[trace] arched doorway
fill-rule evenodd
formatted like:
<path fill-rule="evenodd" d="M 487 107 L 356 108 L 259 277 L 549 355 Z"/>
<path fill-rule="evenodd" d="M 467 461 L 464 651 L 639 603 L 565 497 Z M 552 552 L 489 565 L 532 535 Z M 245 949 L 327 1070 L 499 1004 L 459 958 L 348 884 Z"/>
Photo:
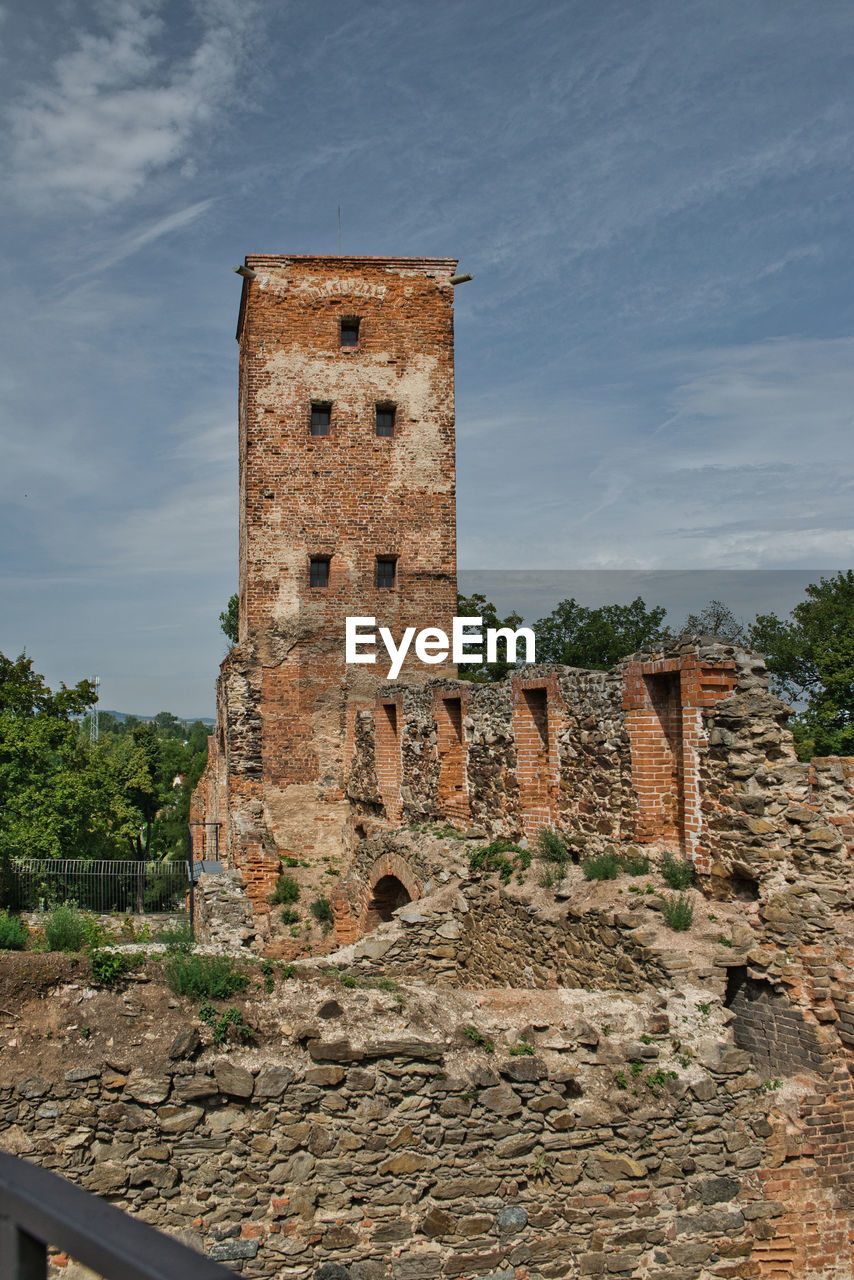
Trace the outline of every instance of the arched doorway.
<path fill-rule="evenodd" d="M 412 900 L 409 892 L 401 880 L 390 873 L 381 877 L 375 884 L 369 906 L 369 928 L 375 927 L 379 922 L 392 920 L 394 911 L 407 904 Z"/>

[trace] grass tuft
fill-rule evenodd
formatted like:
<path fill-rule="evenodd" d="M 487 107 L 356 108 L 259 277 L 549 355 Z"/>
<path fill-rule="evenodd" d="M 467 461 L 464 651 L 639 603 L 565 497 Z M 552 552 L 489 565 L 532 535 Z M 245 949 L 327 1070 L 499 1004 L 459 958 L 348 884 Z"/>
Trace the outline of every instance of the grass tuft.
<path fill-rule="evenodd" d="M 275 888 L 269 899 L 273 905 L 291 904 L 295 902 L 300 898 L 300 888 L 294 877 L 287 873 L 280 873 Z"/>
<path fill-rule="evenodd" d="M 618 877 L 622 869 L 619 858 L 613 853 L 605 853 L 600 855 L 587 858 L 582 864 L 582 868 L 585 878 L 589 881 L 614 880 Z"/>
<path fill-rule="evenodd" d="M 689 898 L 684 893 L 677 896 L 671 895 L 663 899 L 662 913 L 666 924 L 674 931 L 687 931 L 692 925 L 694 914 L 694 907 Z"/>
<path fill-rule="evenodd" d="M 662 859 L 658 868 L 669 887 L 675 890 L 682 890 L 690 887 L 694 879 L 694 865 L 689 859 L 678 859 L 668 852 Z"/>
<path fill-rule="evenodd" d="M 49 951 L 80 952 L 88 942 L 88 931 L 84 916 L 74 905 L 66 903 L 56 906 L 46 916 L 44 927 L 45 940 Z"/>

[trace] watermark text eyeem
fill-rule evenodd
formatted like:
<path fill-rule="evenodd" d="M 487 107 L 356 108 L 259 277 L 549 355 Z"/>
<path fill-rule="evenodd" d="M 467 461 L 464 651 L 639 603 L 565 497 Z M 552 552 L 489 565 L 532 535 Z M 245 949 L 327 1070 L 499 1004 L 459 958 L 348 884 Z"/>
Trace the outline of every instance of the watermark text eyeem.
<path fill-rule="evenodd" d="M 535 635 L 533 629 L 522 627 L 515 631 L 510 628 L 487 628 L 484 636 L 481 617 L 453 617 L 451 638 L 439 627 L 427 627 L 418 631 L 412 626 L 405 629 L 398 645 L 388 627 L 380 627 L 377 632 L 390 660 L 388 680 L 396 680 L 414 639 L 414 655 L 420 662 L 430 665 L 442 664 L 450 659 L 453 663 L 493 663 L 497 661 L 498 641 L 505 640 L 507 648 L 507 660 L 510 664 L 517 662 L 517 647 L 520 640 L 524 642 L 525 663 L 535 663 Z M 376 617 L 360 616 L 345 618 L 345 660 L 347 664 L 375 664 L 377 659 Z M 484 659 L 484 637 L 486 646 Z"/>

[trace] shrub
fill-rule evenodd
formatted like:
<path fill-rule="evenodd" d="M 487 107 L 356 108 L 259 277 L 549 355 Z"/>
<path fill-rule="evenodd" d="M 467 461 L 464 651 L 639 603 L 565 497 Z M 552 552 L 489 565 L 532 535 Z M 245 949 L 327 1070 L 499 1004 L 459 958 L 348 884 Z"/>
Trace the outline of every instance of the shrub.
<path fill-rule="evenodd" d="M 244 1023 L 240 1011 L 232 1007 L 227 1009 L 222 1015 L 209 1003 L 205 1002 L 199 1010 L 199 1017 L 212 1028 L 214 1043 L 218 1045 L 224 1043 L 231 1030 L 232 1037 L 243 1043 L 249 1043 L 254 1039 L 255 1033 L 252 1027 Z"/>
<path fill-rule="evenodd" d="M 83 949 L 87 942 L 87 926 L 84 916 L 75 906 L 67 903 L 56 906 L 47 914 L 44 926 L 44 934 L 48 950 L 53 951 L 78 952 Z"/>
<path fill-rule="evenodd" d="M 102 946 L 107 938 L 108 933 L 99 920 L 90 915 L 81 912 L 84 935 L 84 945 L 87 950 L 93 950 Z"/>
<path fill-rule="evenodd" d="M 644 855 L 622 855 L 619 859 L 622 871 L 631 876 L 638 876 L 646 874 L 649 870 L 650 866 L 649 858 Z"/>
<path fill-rule="evenodd" d="M 229 956 L 202 955 L 195 953 L 172 952 L 168 954 L 164 962 L 164 975 L 171 990 L 177 995 L 211 999 L 223 999 L 246 988 L 249 978 L 240 962 Z"/>
<path fill-rule="evenodd" d="M 269 898 L 274 905 L 295 903 L 300 897 L 300 888 L 295 878 L 286 872 L 279 875 L 273 894 Z"/>
<path fill-rule="evenodd" d="M 689 929 L 693 921 L 694 907 L 689 898 L 684 893 L 677 896 L 672 895 L 664 898 L 662 913 L 666 924 L 675 931 L 685 931 Z"/>
<path fill-rule="evenodd" d="M 320 896 L 311 903 L 310 908 L 311 913 L 316 920 L 323 925 L 331 927 L 334 921 L 334 917 L 329 899 L 323 896 Z"/>
<path fill-rule="evenodd" d="M 678 859 L 667 853 L 661 861 L 659 867 L 661 873 L 666 882 L 672 889 L 679 890 L 687 888 L 692 884 L 694 877 L 694 865 L 689 859 Z"/>
<path fill-rule="evenodd" d="M 104 986 L 113 986 L 135 968 L 142 964 L 145 958 L 144 953 L 128 953 L 106 948 L 92 950 L 90 958 L 91 976 L 94 982 Z"/>
<path fill-rule="evenodd" d="M 617 878 L 621 870 L 620 859 L 613 852 L 587 858 L 581 866 L 585 877 L 588 881 L 599 880 L 612 880 Z"/>
<path fill-rule="evenodd" d="M 193 932 L 189 922 L 180 922 L 165 927 L 158 933 L 156 941 L 165 944 L 168 953 L 180 953 L 187 954 L 192 951 L 194 943 Z"/>
<path fill-rule="evenodd" d="M 469 854 L 469 867 L 471 872 L 482 871 L 488 873 L 498 872 L 503 883 L 508 884 L 513 873 L 526 870 L 531 864 L 531 853 L 506 838 L 501 837 Z"/>
<path fill-rule="evenodd" d="M 27 926 L 19 917 L 3 909 L 0 913 L 0 950 L 23 950 L 26 944 L 28 933 Z"/>
<path fill-rule="evenodd" d="M 294 924 L 298 922 L 300 918 L 300 916 L 298 912 L 289 907 L 283 907 L 281 914 L 281 919 L 284 924 Z"/>
<path fill-rule="evenodd" d="M 537 856 L 545 862 L 560 866 L 562 873 L 568 864 L 573 860 L 572 853 L 568 847 L 564 836 L 556 830 L 552 828 L 543 827 L 537 832 L 536 843 Z"/>

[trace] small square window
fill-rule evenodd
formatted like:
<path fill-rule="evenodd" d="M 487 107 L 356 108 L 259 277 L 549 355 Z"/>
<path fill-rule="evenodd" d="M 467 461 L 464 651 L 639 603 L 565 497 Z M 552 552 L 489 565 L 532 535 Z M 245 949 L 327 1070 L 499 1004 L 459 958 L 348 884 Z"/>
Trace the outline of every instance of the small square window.
<path fill-rule="evenodd" d="M 378 557 L 376 563 L 376 587 L 382 589 L 391 589 L 395 587 L 396 569 L 396 559 L 387 557 Z"/>
<path fill-rule="evenodd" d="M 329 583 L 329 577 L 330 557 L 312 557 L 310 561 L 310 588 L 327 588 Z"/>
<path fill-rule="evenodd" d="M 310 432 L 312 436 L 328 436 L 331 419 L 331 403 L 315 403 L 311 404 L 310 425 Z"/>
<path fill-rule="evenodd" d="M 358 318 L 347 318 L 341 320 L 340 331 L 340 343 L 341 347 L 354 347 L 358 345 L 359 335 L 359 328 L 360 322 Z"/>
<path fill-rule="evenodd" d="M 384 405 L 376 405 L 376 435 L 384 437 L 392 437 L 394 434 L 396 410 L 394 406 Z"/>

